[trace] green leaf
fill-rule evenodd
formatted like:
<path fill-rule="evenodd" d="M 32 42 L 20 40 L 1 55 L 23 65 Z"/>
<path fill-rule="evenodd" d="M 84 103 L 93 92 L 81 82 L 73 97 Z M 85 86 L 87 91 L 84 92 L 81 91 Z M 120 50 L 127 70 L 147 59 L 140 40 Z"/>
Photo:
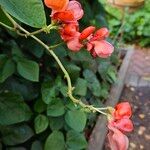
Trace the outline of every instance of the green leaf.
<path fill-rule="evenodd" d="M 112 5 L 107 4 L 105 7 L 106 12 L 111 15 L 111 16 L 117 18 L 115 19 L 121 20 L 122 19 L 122 15 L 123 15 L 121 11 L 121 9 L 115 9 L 117 8 L 110 6 Z"/>
<path fill-rule="evenodd" d="M 19 47 L 15 41 L 13 41 L 11 42 L 12 48 L 12 55 L 15 56 L 24 57 L 24 55 Z"/>
<path fill-rule="evenodd" d="M 29 139 L 33 136 L 33 132 L 31 128 L 28 126 L 24 124 L 25 125 L 6 126 L 1 128 L 0 130 L 2 134 L 2 140 L 5 145 L 13 145 L 11 146 L 23 143 Z"/>
<path fill-rule="evenodd" d="M 33 27 L 40 28 L 46 25 L 46 19 L 43 5 L 42 0 L 18 0 L 0 0 L 0 4 L 7 12 L 20 21 L 24 23 Z"/>
<path fill-rule="evenodd" d="M 109 97 L 109 93 L 110 87 L 108 83 L 107 85 L 104 81 L 104 83 L 102 83 L 101 90 L 101 95 L 100 96 L 105 99 L 107 99 L 108 95 Z"/>
<path fill-rule="evenodd" d="M 77 80 L 75 79 L 79 77 L 79 75 L 81 68 L 76 65 L 72 64 L 67 65 L 69 64 L 67 64 L 66 67 L 67 70 L 70 75 L 72 80 Z"/>
<path fill-rule="evenodd" d="M 65 85 L 64 85 L 60 87 L 60 91 L 61 93 L 64 97 L 68 97 L 67 91 L 68 93 L 68 87 Z"/>
<path fill-rule="evenodd" d="M 44 49 L 45 51 L 44 46 L 43 48 L 40 44 L 36 44 L 38 43 L 33 39 L 27 40 L 29 39 L 23 38 L 25 39 L 21 39 L 21 41 L 19 41 L 22 46 L 23 43 L 23 48 L 27 50 L 30 54 L 31 55 L 33 55 L 37 57 L 37 58 L 41 58 L 44 53 Z M 32 50 L 29 49 L 33 48 L 32 49 Z"/>
<path fill-rule="evenodd" d="M 80 108 L 79 105 L 74 104 L 72 101 L 71 102 L 69 98 L 65 106 L 68 108 L 70 109 L 68 110 L 75 110 L 79 108 Z"/>
<path fill-rule="evenodd" d="M 87 145 L 87 142 L 84 135 L 73 130 L 69 130 L 71 131 L 68 131 L 67 135 L 67 139 L 66 143 L 68 146 L 70 148 L 74 150 L 77 150 L 86 149 Z"/>
<path fill-rule="evenodd" d="M 75 87 L 74 94 L 82 96 L 85 96 L 87 92 L 87 81 L 81 78 L 78 78 L 76 82 Z"/>
<path fill-rule="evenodd" d="M 0 125 L 9 125 L 21 122 L 26 121 L 30 119 L 31 115 L 32 114 L 30 109 L 26 103 L 25 103 L 20 95 L 12 93 L 1 93 L 0 96 Z"/>
<path fill-rule="evenodd" d="M 85 51 L 81 51 L 78 53 L 73 53 L 70 51 L 68 51 L 68 55 L 70 56 L 72 60 L 77 61 L 87 62 L 91 60 L 92 58 L 89 52 Z"/>
<path fill-rule="evenodd" d="M 36 100 L 36 101 L 34 105 L 34 111 L 39 112 L 37 113 L 41 113 L 45 111 L 46 109 L 46 104 L 40 99 Z"/>
<path fill-rule="evenodd" d="M 38 85 L 36 84 L 34 84 L 31 82 L 22 78 L 18 78 L 12 77 L 13 78 L 9 78 L 5 83 L 5 89 L 15 93 L 19 93 L 18 94 L 22 95 L 25 101 L 30 101 L 37 98 L 40 93 L 39 94 Z"/>
<path fill-rule="evenodd" d="M 21 58 L 23 59 L 19 59 L 17 62 L 17 69 L 19 74 L 26 79 L 27 79 L 31 81 L 39 81 L 39 65 L 34 61 L 29 60 L 25 59 Z"/>
<path fill-rule="evenodd" d="M 67 56 L 67 51 L 64 46 L 60 46 L 62 45 L 59 46 L 55 48 L 55 53 L 57 56 L 62 58 Z M 52 39 L 56 38 L 58 40 L 60 38 L 55 36 L 54 38 L 51 36 Z M 56 31 L 55 34 L 52 35 L 56 35 Z M 53 41 L 54 41 L 54 40 L 53 39 Z"/>
<path fill-rule="evenodd" d="M 66 123 L 73 129 L 76 131 L 80 132 L 84 130 L 83 129 L 85 128 L 86 123 L 86 119 L 87 119 L 86 115 L 83 111 L 77 110 L 70 110 L 72 111 L 68 111 L 65 116 Z"/>
<path fill-rule="evenodd" d="M 50 116 L 56 117 L 59 116 L 63 115 L 65 112 L 65 108 L 63 103 L 61 99 L 57 98 L 58 99 L 55 99 L 48 105 L 47 110 L 47 115 Z"/>
<path fill-rule="evenodd" d="M 110 82 L 113 83 L 116 81 L 116 72 L 115 68 L 114 68 L 110 66 L 107 72 L 108 75 L 110 79 Z"/>
<path fill-rule="evenodd" d="M 36 133 L 38 134 L 44 131 L 45 131 L 48 126 L 49 122 L 48 118 L 45 116 L 40 114 L 40 115 L 37 116 L 34 121 L 34 125 Z"/>
<path fill-rule="evenodd" d="M 58 130 L 62 128 L 64 124 L 64 118 L 62 117 L 51 117 L 50 120 L 50 124 L 49 122 L 51 130 Z"/>
<path fill-rule="evenodd" d="M 45 144 L 44 150 L 65 150 L 65 146 L 64 135 L 63 136 L 62 132 L 57 131 L 53 131 L 48 137 Z"/>
<path fill-rule="evenodd" d="M 1 13 L 0 18 L 0 22 L 1 22 L 11 27 L 13 27 L 12 23 L 10 21 L 4 13 L 2 9 L 1 8 L 0 6 L 0 15 Z"/>
<path fill-rule="evenodd" d="M 42 95 L 42 100 L 47 104 L 48 104 L 55 98 L 56 94 L 56 92 L 55 87 L 50 84 L 50 81 L 46 82 L 45 81 L 42 85 L 41 91 Z"/>
<path fill-rule="evenodd" d="M 105 61 L 100 61 L 98 67 L 98 72 L 103 80 L 106 80 L 107 78 L 107 71 L 110 65 L 110 63 Z"/>
<path fill-rule="evenodd" d="M 85 70 L 83 73 L 84 78 L 87 80 L 88 86 L 88 87 L 92 92 L 94 96 L 100 96 L 100 89 L 101 91 L 100 83 L 95 74 L 90 70 Z"/>
<path fill-rule="evenodd" d="M 42 145 L 40 141 L 35 141 L 32 143 L 31 150 L 43 150 Z"/>
<path fill-rule="evenodd" d="M 0 61 L 2 61 L 0 65 L 0 82 L 3 82 L 10 76 L 15 72 L 15 65 L 13 61 L 13 60 L 5 58 L 3 58 L 3 61 L 0 57 Z"/>

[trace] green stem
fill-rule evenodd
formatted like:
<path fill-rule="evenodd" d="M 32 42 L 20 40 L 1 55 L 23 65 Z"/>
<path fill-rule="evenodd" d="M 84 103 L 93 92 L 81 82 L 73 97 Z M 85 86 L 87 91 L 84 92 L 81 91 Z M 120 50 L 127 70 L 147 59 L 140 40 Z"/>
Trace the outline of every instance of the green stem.
<path fill-rule="evenodd" d="M 71 99 L 73 103 L 78 104 L 82 107 L 89 110 L 90 111 L 94 112 L 98 112 L 102 114 L 107 116 L 108 114 L 102 111 L 102 109 L 107 110 L 104 108 L 95 108 L 95 107 L 91 105 L 87 105 L 83 103 L 83 102 L 79 100 L 74 97 L 72 92 L 73 90 L 73 89 L 70 77 L 68 73 L 63 65 L 57 56 L 50 48 L 50 47 L 40 40 L 40 39 L 33 35 L 29 32 L 23 28 L 12 19 L 10 15 L 6 13 L 6 17 L 7 15 L 8 17 L 13 24 L 15 28 L 16 26 L 17 28 L 18 29 L 31 37 L 35 40 L 47 50 L 53 57 L 56 61 L 63 72 L 67 81 L 68 89 L 68 95 L 70 99 Z"/>
<path fill-rule="evenodd" d="M 28 36 L 37 34 L 43 32 L 43 31 L 49 33 L 50 30 L 53 29 L 57 29 L 57 26 L 54 26 L 54 24 L 51 24 L 36 31 L 30 33 L 30 32 L 24 34 L 17 30 L 19 26 L 20 29 L 21 26 L 17 23 L 16 22 L 4 9 L 3 11 L 4 13 L 8 18 L 13 25 L 14 25 L 14 30 L 13 28 L 14 32 L 16 29 L 18 35 L 19 34 L 20 36 L 24 36 L 27 37 Z"/>
<path fill-rule="evenodd" d="M 108 107 L 104 107 L 100 108 L 97 109 L 101 110 L 108 110 L 110 108 Z"/>
<path fill-rule="evenodd" d="M 57 29 L 57 26 L 55 26 L 52 24 L 49 25 L 36 31 L 27 33 L 25 34 L 18 31 L 17 32 L 20 36 L 24 36 L 27 37 L 33 35 L 38 34 L 42 32 L 50 33 L 48 32 L 53 29 Z"/>
<path fill-rule="evenodd" d="M 0 21 L 0 25 L 12 31 L 16 31 L 15 30 L 14 28 L 7 25 L 1 22 Z"/>
<path fill-rule="evenodd" d="M 23 36 L 27 37 L 28 36 L 37 34 L 43 32 L 43 27 L 42 29 L 32 32 L 28 34 L 21 33 L 18 29 L 17 32 L 17 34 L 21 35 L 19 36 Z"/>
<path fill-rule="evenodd" d="M 53 49 L 63 44 L 65 42 L 63 42 L 56 44 L 48 47 L 51 49 Z"/>
<path fill-rule="evenodd" d="M 128 7 L 125 7 L 123 11 L 123 13 L 120 27 L 118 30 L 118 31 L 115 36 L 112 43 L 113 43 L 113 46 L 115 44 L 118 37 L 121 32 L 123 33 L 125 22 L 126 24 L 126 13 L 128 13 Z"/>

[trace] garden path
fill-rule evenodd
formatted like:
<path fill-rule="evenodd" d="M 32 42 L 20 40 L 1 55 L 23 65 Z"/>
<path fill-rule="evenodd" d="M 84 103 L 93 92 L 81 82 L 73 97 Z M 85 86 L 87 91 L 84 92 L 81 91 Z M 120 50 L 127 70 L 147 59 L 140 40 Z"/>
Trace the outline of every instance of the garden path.
<path fill-rule="evenodd" d="M 125 81 L 125 87 L 122 93 L 121 99 L 125 100 L 129 100 L 132 106 L 133 111 L 133 115 L 132 119 L 134 123 L 134 132 L 130 134 L 129 135 L 130 144 L 129 146 L 129 150 L 149 150 L 150 144 L 150 49 L 144 49 L 136 48 L 132 56 L 126 76 Z"/>
<path fill-rule="evenodd" d="M 144 49 L 136 48 L 136 50 L 134 50 L 134 52 L 131 58 L 131 59 L 127 73 L 125 81 L 125 84 L 128 85 L 132 86 L 137 87 L 149 86 L 150 88 L 150 49 Z"/>

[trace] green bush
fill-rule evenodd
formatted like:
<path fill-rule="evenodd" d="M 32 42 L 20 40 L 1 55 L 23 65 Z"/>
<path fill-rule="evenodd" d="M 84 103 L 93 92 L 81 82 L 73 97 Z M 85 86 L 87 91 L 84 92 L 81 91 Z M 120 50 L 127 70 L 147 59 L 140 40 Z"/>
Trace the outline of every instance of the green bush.
<path fill-rule="evenodd" d="M 58 65 L 48 53 L 44 51 L 44 48 L 29 37 L 25 38 L 20 36 L 14 32 L 0 28 L 0 45 L 1 49 L 0 60 L 0 138 L 1 136 L 0 147 L 8 149 L 20 149 L 24 147 L 27 149 L 36 150 L 40 150 L 44 148 L 46 150 L 62 150 L 66 148 L 69 150 L 86 149 L 88 137 L 85 137 L 87 131 L 93 127 L 94 121 L 96 114 L 88 114 L 78 106 L 74 105 L 67 95 L 67 85 L 61 70 Z M 103 105 L 103 103 L 108 97 L 111 84 L 116 81 L 116 67 L 118 64 L 118 59 L 115 54 L 111 57 L 107 59 L 93 59 L 87 51 L 83 49 L 77 53 L 73 53 L 67 49 L 66 45 L 62 45 L 53 49 L 71 76 L 72 83 L 75 87 L 74 94 L 77 98 L 81 98 L 83 102 L 99 107 Z M 28 1 L 22 0 L 12 0 L 6 1 L 0 0 L 0 5 L 6 9 L 15 19 L 20 24 L 29 31 L 34 31 L 34 28 L 40 28 L 46 25 L 46 15 L 48 24 L 49 22 L 49 13 L 40 0 L 32 0 Z M 87 13 L 81 22 L 81 29 L 91 24 L 98 26 L 96 27 L 106 26 L 105 13 L 101 4 L 97 1 L 92 2 L 82 1 L 85 5 L 84 10 Z M 47 34 L 43 33 L 38 34 L 38 38 L 51 46 L 55 44 L 60 43 L 61 39 L 56 31 Z M 3 15 L 0 16 L 0 21 L 10 26 L 12 25 L 1 9 L 0 11 Z"/>
<path fill-rule="evenodd" d="M 122 40 L 124 43 L 128 43 L 137 44 L 143 47 L 146 46 L 150 46 L 150 34 L 149 36 L 150 28 L 150 21 L 149 23 L 150 17 L 150 2 L 149 0 L 145 0 L 145 4 L 136 10 L 132 12 L 132 10 L 130 13 L 130 8 L 126 8 L 124 11 L 124 20 L 123 17 L 123 12 L 102 0 L 102 2 L 107 13 L 107 18 L 109 26 L 111 33 L 112 38 L 114 38 L 118 32 L 120 27 L 122 26 L 122 28 L 119 34 L 119 36 L 122 36 Z M 122 25 L 123 23 L 123 27 Z M 122 21 L 123 20 L 125 21 Z"/>

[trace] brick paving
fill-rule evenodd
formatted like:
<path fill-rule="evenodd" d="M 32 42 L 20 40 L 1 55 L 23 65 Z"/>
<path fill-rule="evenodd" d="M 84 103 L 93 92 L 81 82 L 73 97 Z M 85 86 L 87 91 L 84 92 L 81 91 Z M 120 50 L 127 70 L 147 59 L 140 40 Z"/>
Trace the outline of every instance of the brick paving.
<path fill-rule="evenodd" d="M 132 120 L 134 124 L 134 131 L 128 135 L 130 141 L 128 150 L 150 150 L 149 146 L 150 136 L 150 110 L 149 112 L 150 106 L 150 49 L 140 49 L 135 47 L 132 55 L 130 61 L 128 69 L 126 75 L 125 80 L 125 84 L 126 86 L 123 91 L 121 97 L 122 100 L 129 100 L 130 103 L 132 107 L 133 116 L 132 114 Z"/>
<path fill-rule="evenodd" d="M 138 87 L 142 87 L 146 86 L 150 87 L 150 49 L 140 49 L 135 47 L 135 49 L 130 62 L 128 70 L 126 76 L 125 80 L 125 84 L 128 86 Z"/>

